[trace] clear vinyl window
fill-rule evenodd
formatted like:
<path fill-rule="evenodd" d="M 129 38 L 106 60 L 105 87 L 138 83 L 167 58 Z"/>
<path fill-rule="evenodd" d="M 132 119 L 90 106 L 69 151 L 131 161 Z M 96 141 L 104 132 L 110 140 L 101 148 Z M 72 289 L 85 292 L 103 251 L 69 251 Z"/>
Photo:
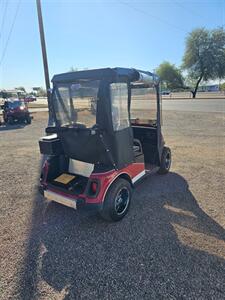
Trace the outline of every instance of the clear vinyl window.
<path fill-rule="evenodd" d="M 100 81 L 82 81 L 74 83 L 68 84 L 58 84 L 55 88 L 53 95 L 53 104 L 57 120 L 60 126 L 80 126 L 84 127 L 89 128 L 96 124 L 96 110 L 98 98 L 99 86 Z"/>
<path fill-rule="evenodd" d="M 113 127 L 114 131 L 118 131 L 126 128 L 129 127 L 128 103 L 128 87 L 126 83 L 113 83 L 110 85 L 111 105 L 112 117 Z"/>
<path fill-rule="evenodd" d="M 135 84 L 131 86 L 131 109 L 130 107 L 131 120 L 132 124 L 143 124 L 156 125 L 157 119 L 157 96 L 155 87 L 139 87 L 139 86 Z"/>

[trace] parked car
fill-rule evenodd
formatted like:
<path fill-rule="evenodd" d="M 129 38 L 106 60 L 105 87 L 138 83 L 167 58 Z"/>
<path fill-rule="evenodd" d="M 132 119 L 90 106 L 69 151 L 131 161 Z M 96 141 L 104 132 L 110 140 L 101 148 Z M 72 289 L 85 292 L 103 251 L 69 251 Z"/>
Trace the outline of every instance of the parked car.
<path fill-rule="evenodd" d="M 3 111 L 3 116 L 4 122 L 11 125 L 12 124 L 16 121 L 22 122 L 26 122 L 27 124 L 31 124 L 31 121 L 32 119 L 29 112 L 28 108 L 25 103 L 19 100 L 6 100 L 2 106 L 1 104 L 1 108 Z"/>
<path fill-rule="evenodd" d="M 24 100 L 25 103 L 29 102 L 33 102 L 37 100 L 35 96 L 31 95 L 29 95 L 25 97 Z"/>
<path fill-rule="evenodd" d="M 166 90 L 165 91 L 161 91 L 161 95 L 170 95 L 171 92 Z"/>

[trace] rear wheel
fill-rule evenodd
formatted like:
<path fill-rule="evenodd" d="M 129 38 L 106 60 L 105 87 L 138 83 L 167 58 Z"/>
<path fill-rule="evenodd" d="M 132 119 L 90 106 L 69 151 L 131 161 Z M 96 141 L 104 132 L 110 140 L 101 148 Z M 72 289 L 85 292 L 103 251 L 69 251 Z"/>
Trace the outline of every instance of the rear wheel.
<path fill-rule="evenodd" d="M 102 211 L 100 211 L 100 214 L 102 218 L 108 221 L 118 221 L 122 219 L 127 213 L 129 209 L 132 193 L 132 189 L 130 184 L 127 180 L 120 178 L 119 178 L 111 185 L 106 195 L 104 202 Z"/>
<path fill-rule="evenodd" d="M 166 147 L 163 148 L 163 149 L 161 161 L 160 168 L 158 171 L 159 174 L 167 174 L 169 172 L 171 164 L 171 152 L 170 148 Z"/>

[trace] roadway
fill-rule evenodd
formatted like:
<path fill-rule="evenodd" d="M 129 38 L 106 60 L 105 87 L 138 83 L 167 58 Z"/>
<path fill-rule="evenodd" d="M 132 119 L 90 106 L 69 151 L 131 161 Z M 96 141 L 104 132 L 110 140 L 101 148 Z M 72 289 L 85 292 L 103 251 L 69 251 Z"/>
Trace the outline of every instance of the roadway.
<path fill-rule="evenodd" d="M 178 100 L 166 99 L 162 100 L 162 106 L 163 110 L 176 111 L 200 112 L 211 112 L 218 113 L 225 112 L 225 96 L 224 99 L 182 99 Z M 47 111 L 49 109 L 45 108 L 31 108 L 30 111 L 33 112 Z M 143 107 L 147 107 L 147 102 L 143 100 Z"/>
<path fill-rule="evenodd" d="M 221 112 L 225 112 L 225 96 L 224 99 L 198 99 L 170 100 L 163 100 L 163 110 L 178 111 L 200 112 L 214 112 L 216 113 Z"/>

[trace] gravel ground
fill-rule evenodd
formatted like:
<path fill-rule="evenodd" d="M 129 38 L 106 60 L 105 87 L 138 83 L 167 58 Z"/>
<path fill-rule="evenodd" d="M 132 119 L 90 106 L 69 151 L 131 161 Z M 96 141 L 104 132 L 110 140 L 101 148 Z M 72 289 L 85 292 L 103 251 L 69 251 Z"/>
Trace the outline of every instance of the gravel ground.
<path fill-rule="evenodd" d="M 0 164 L 1 168 L 0 185 L 0 299 L 139 299 L 225 299 L 225 155 L 225 118 L 222 114 L 208 113 L 172 112 L 164 111 L 164 133 L 168 146 L 172 148 L 173 162 L 171 172 L 166 176 L 153 175 L 144 180 L 135 191 L 129 214 L 119 223 L 106 223 L 98 218 L 93 212 L 77 212 L 65 207 L 51 203 L 47 205 L 37 191 L 40 161 L 37 139 L 43 134 L 46 121 L 46 113 L 35 113 L 32 125 L 24 127 L 0 127 L 0 141 L 1 149 Z"/>

